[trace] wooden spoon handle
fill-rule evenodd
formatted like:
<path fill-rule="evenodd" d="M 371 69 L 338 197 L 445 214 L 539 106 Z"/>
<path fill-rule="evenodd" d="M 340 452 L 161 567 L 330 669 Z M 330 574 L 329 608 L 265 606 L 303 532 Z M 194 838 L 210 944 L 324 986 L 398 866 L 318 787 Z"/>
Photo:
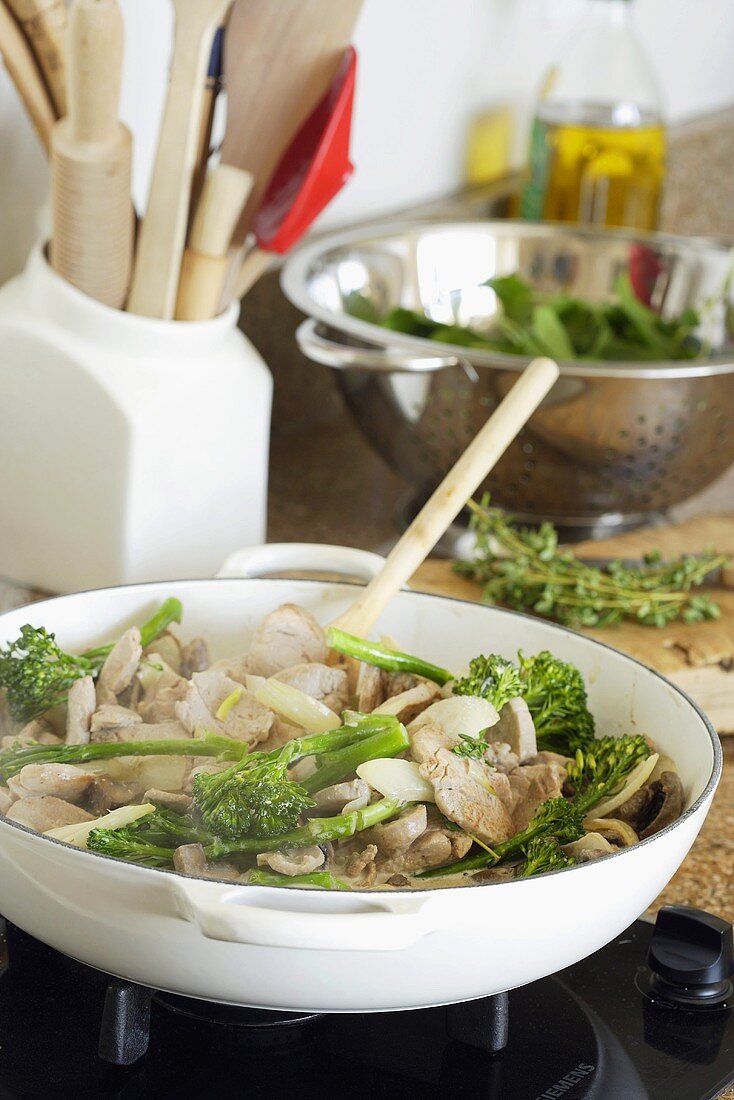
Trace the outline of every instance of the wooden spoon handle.
<path fill-rule="evenodd" d="M 559 375 L 558 365 L 550 359 L 538 358 L 529 365 L 416 517 L 388 556 L 383 567 L 348 610 L 332 624 L 352 634 L 367 635 L 390 600 L 409 579 L 426 557 L 550 390 Z"/>
<path fill-rule="evenodd" d="M 36 59 L 58 117 L 62 117 L 66 112 L 65 41 L 67 22 L 67 6 L 65 0 L 7 0 L 8 6 L 18 22 Z"/>
<path fill-rule="evenodd" d="M 227 14 L 233 0 L 174 0 L 176 22 L 173 55 L 169 86 L 153 173 L 147 210 L 140 231 L 128 308 L 129 312 L 160 319 L 171 319 L 174 315 L 197 151 L 197 143 L 205 94 L 205 81 L 211 46 L 217 29 Z"/>
<path fill-rule="evenodd" d="M 194 218 L 187 248 L 184 253 L 175 315 L 176 319 L 194 321 L 209 319 L 217 315 L 229 266 L 228 251 L 233 231 L 253 184 L 252 174 L 230 165 L 220 164 L 208 171 Z"/>
<path fill-rule="evenodd" d="M 34 56 L 20 27 L 4 3 L 0 0 L 0 55 L 26 109 L 32 123 L 45 149 L 49 150 L 51 130 L 56 120 L 54 108 L 37 66 Z"/>

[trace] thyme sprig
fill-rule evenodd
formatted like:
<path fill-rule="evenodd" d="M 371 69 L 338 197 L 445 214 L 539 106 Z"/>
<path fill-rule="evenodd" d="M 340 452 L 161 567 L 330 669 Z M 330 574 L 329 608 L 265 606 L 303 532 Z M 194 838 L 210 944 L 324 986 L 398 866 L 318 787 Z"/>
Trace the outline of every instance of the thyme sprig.
<path fill-rule="evenodd" d="M 558 548 L 558 533 L 552 524 L 545 522 L 535 529 L 516 526 L 508 514 L 490 505 L 487 496 L 479 503 L 469 501 L 472 512 L 471 526 L 477 538 L 473 560 L 455 562 L 456 571 L 482 584 L 484 601 L 534 613 L 573 627 L 598 627 L 616 625 L 626 619 L 658 628 L 676 620 L 692 623 L 720 617 L 720 608 L 708 593 L 693 593 L 710 572 L 728 564 L 728 557 L 713 550 L 664 562 L 658 552 L 648 554 L 638 568 L 617 561 L 600 568 L 580 560 L 571 550 Z"/>

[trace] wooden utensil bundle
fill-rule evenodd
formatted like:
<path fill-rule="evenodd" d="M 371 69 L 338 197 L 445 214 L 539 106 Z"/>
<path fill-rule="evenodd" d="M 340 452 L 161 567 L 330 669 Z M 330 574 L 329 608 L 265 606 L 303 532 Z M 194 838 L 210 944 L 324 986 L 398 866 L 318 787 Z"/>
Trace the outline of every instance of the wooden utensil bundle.
<path fill-rule="evenodd" d="M 134 212 L 130 196 L 131 137 L 118 118 L 122 49 L 122 22 L 117 0 L 71 0 L 68 20 L 65 0 L 0 0 L 0 51 L 43 143 L 51 149 L 53 226 L 50 254 L 53 267 L 79 289 L 108 305 L 152 318 L 198 320 L 214 316 L 226 303 L 226 286 L 242 294 L 267 265 L 259 254 L 251 259 L 244 276 L 236 277 L 248 228 L 282 155 L 325 96 L 344 57 L 362 0 L 174 0 L 175 36 L 169 85 L 148 203 L 134 254 Z M 213 108 L 221 72 L 222 30 L 227 21 L 225 44 L 228 114 L 220 166 L 207 170 Z"/>

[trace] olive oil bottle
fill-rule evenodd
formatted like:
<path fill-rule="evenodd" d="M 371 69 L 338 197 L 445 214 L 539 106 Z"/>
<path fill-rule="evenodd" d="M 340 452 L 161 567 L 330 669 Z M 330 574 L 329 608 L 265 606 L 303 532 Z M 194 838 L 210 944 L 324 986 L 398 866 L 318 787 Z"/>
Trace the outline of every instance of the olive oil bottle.
<path fill-rule="evenodd" d="M 529 155 L 529 177 L 520 198 L 520 215 L 528 219 L 585 223 L 600 226 L 622 226 L 650 230 L 657 228 L 665 165 L 666 136 L 656 79 L 631 25 L 631 0 L 588 0 L 585 16 L 544 80 L 531 131 Z"/>

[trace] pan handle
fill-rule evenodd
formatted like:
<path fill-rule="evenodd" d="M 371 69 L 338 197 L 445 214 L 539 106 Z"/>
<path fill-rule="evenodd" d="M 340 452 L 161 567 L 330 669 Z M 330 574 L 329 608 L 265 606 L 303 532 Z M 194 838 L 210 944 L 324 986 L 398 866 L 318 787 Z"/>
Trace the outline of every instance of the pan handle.
<path fill-rule="evenodd" d="M 218 577 L 233 577 L 256 578 L 283 572 L 316 573 L 334 574 L 367 583 L 382 569 L 385 559 L 376 553 L 351 547 L 324 544 L 302 543 L 272 543 L 239 549 L 228 556 L 217 574 Z"/>
<path fill-rule="evenodd" d="M 376 345 L 351 345 L 334 338 L 329 330 L 313 319 L 306 319 L 296 330 L 296 340 L 301 351 L 311 360 L 335 369 L 361 368 L 384 373 L 398 372 L 427 373 L 460 365 L 460 358 L 452 355 L 419 356 L 394 348 L 382 348 Z"/>
<path fill-rule="evenodd" d="M 202 934 L 209 939 L 268 947 L 339 951 L 384 951 L 408 948 L 444 925 L 438 898 L 419 898 L 396 894 L 379 898 L 296 888 L 245 886 L 227 886 L 199 880 L 181 878 L 174 885 L 176 907 L 179 916 L 197 926 Z"/>

